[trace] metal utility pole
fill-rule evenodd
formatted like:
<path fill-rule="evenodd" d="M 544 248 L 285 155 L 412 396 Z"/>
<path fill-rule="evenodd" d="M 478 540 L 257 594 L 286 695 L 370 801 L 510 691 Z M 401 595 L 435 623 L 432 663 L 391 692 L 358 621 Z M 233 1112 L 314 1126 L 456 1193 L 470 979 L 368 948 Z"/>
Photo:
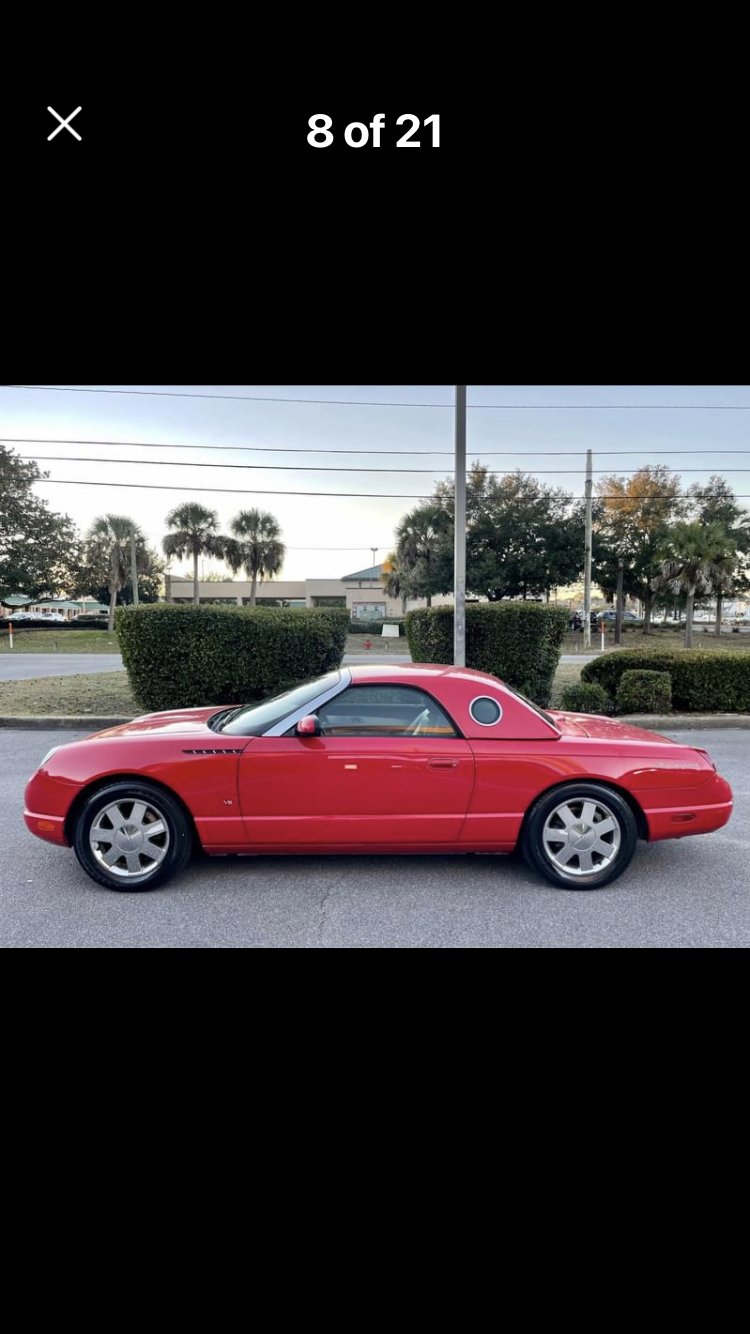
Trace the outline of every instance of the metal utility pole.
<path fill-rule="evenodd" d="M 615 636 L 615 644 L 620 646 L 622 639 L 622 628 L 624 605 L 623 585 L 624 581 L 624 560 L 619 558 L 617 568 L 616 603 Z"/>
<path fill-rule="evenodd" d="M 131 527 L 130 543 L 131 565 L 131 577 L 133 593 L 133 605 L 138 607 L 139 603 L 138 583 L 135 532 Z"/>
<path fill-rule="evenodd" d="M 591 648 L 591 574 L 592 552 L 592 451 L 588 448 L 586 460 L 585 505 L 585 554 L 584 577 L 584 648 Z"/>
<path fill-rule="evenodd" d="M 466 386 L 456 385 L 455 390 L 455 485 L 454 590 L 455 609 L 454 614 L 454 665 L 462 667 L 466 665 L 466 610 L 466 392 Z"/>
<path fill-rule="evenodd" d="M 371 547 L 372 557 L 372 564 L 374 568 L 376 561 L 376 557 L 377 547 Z"/>

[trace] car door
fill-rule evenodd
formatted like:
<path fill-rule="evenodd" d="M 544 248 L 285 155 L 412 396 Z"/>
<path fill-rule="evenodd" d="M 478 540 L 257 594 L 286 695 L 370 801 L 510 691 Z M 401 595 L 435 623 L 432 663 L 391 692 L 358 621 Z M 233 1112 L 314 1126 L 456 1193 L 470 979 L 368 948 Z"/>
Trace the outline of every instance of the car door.
<path fill-rule="evenodd" d="M 456 842 L 466 815 L 474 783 L 474 756 L 441 706 L 425 692 L 412 686 L 352 684 L 318 710 L 321 736 L 300 737 L 292 735 L 253 738 L 239 761 L 240 803 L 249 841 L 258 845 L 303 847 L 347 845 L 402 846 Z"/>

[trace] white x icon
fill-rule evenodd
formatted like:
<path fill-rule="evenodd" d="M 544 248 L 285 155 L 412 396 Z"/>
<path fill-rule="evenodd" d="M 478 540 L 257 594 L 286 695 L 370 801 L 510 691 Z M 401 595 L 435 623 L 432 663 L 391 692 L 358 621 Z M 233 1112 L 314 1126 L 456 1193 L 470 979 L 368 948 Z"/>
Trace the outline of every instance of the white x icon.
<path fill-rule="evenodd" d="M 60 121 L 60 125 L 48 136 L 48 141 L 52 140 L 63 128 L 67 129 L 78 141 L 81 141 L 81 137 L 75 130 L 71 128 L 69 123 L 81 110 L 80 106 L 64 120 L 52 107 L 48 106 L 47 110 Z"/>

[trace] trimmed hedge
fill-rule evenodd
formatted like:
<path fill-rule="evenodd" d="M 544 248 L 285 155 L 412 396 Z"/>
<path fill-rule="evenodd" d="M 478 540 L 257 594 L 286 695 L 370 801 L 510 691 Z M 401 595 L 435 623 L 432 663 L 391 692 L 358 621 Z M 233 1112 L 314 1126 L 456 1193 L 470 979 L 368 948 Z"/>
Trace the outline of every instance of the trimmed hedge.
<path fill-rule="evenodd" d="M 493 674 L 519 690 L 540 706 L 546 706 L 549 702 L 554 675 L 558 664 L 562 641 L 568 627 L 569 613 L 565 610 L 548 605 L 519 601 L 487 604 L 469 604 L 466 608 L 466 666 Z M 414 663 L 453 663 L 454 610 L 450 606 L 418 609 L 408 612 L 406 618 L 406 633 L 411 656 Z"/>
<path fill-rule="evenodd" d="M 616 701 L 618 713 L 663 713 L 672 711 L 672 687 L 670 673 L 661 671 L 631 669 L 622 674 L 617 688 Z"/>
<path fill-rule="evenodd" d="M 151 711 L 214 704 L 239 704 L 273 694 L 338 667 L 344 652 L 349 613 L 344 609 L 289 609 L 155 604 L 117 609 L 115 620 L 124 663 L 138 706 Z"/>
<path fill-rule="evenodd" d="M 673 709 L 682 712 L 735 712 L 750 711 L 750 652 L 692 650 L 672 651 L 615 650 L 600 656 L 584 666 L 581 673 L 582 680 L 599 683 L 604 687 L 611 699 L 615 699 L 620 679 L 625 671 L 642 670 L 667 672 L 671 675 Z"/>
<path fill-rule="evenodd" d="M 565 711 L 595 714 L 610 714 L 612 710 L 611 702 L 604 688 L 596 683 L 581 682 L 566 687 L 562 693 L 562 702 L 561 707 Z"/>

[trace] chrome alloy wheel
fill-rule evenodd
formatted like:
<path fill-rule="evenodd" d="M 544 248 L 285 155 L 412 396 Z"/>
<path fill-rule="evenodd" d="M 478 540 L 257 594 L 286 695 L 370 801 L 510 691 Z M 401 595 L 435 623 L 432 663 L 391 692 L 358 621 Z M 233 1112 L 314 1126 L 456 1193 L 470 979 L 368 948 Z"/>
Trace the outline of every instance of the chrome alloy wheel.
<path fill-rule="evenodd" d="M 544 824 L 542 839 L 546 856 L 563 876 L 577 877 L 600 872 L 611 865 L 618 853 L 621 841 L 621 825 L 614 812 L 602 801 L 589 799 L 570 799 L 557 806 L 550 814 Z"/>
<path fill-rule="evenodd" d="M 95 859 L 109 875 L 124 878 L 142 876 L 154 871 L 163 861 L 169 847 L 170 835 L 165 817 L 154 804 L 140 800 L 120 800 L 107 806 L 97 814 L 89 832 L 89 843 Z"/>

